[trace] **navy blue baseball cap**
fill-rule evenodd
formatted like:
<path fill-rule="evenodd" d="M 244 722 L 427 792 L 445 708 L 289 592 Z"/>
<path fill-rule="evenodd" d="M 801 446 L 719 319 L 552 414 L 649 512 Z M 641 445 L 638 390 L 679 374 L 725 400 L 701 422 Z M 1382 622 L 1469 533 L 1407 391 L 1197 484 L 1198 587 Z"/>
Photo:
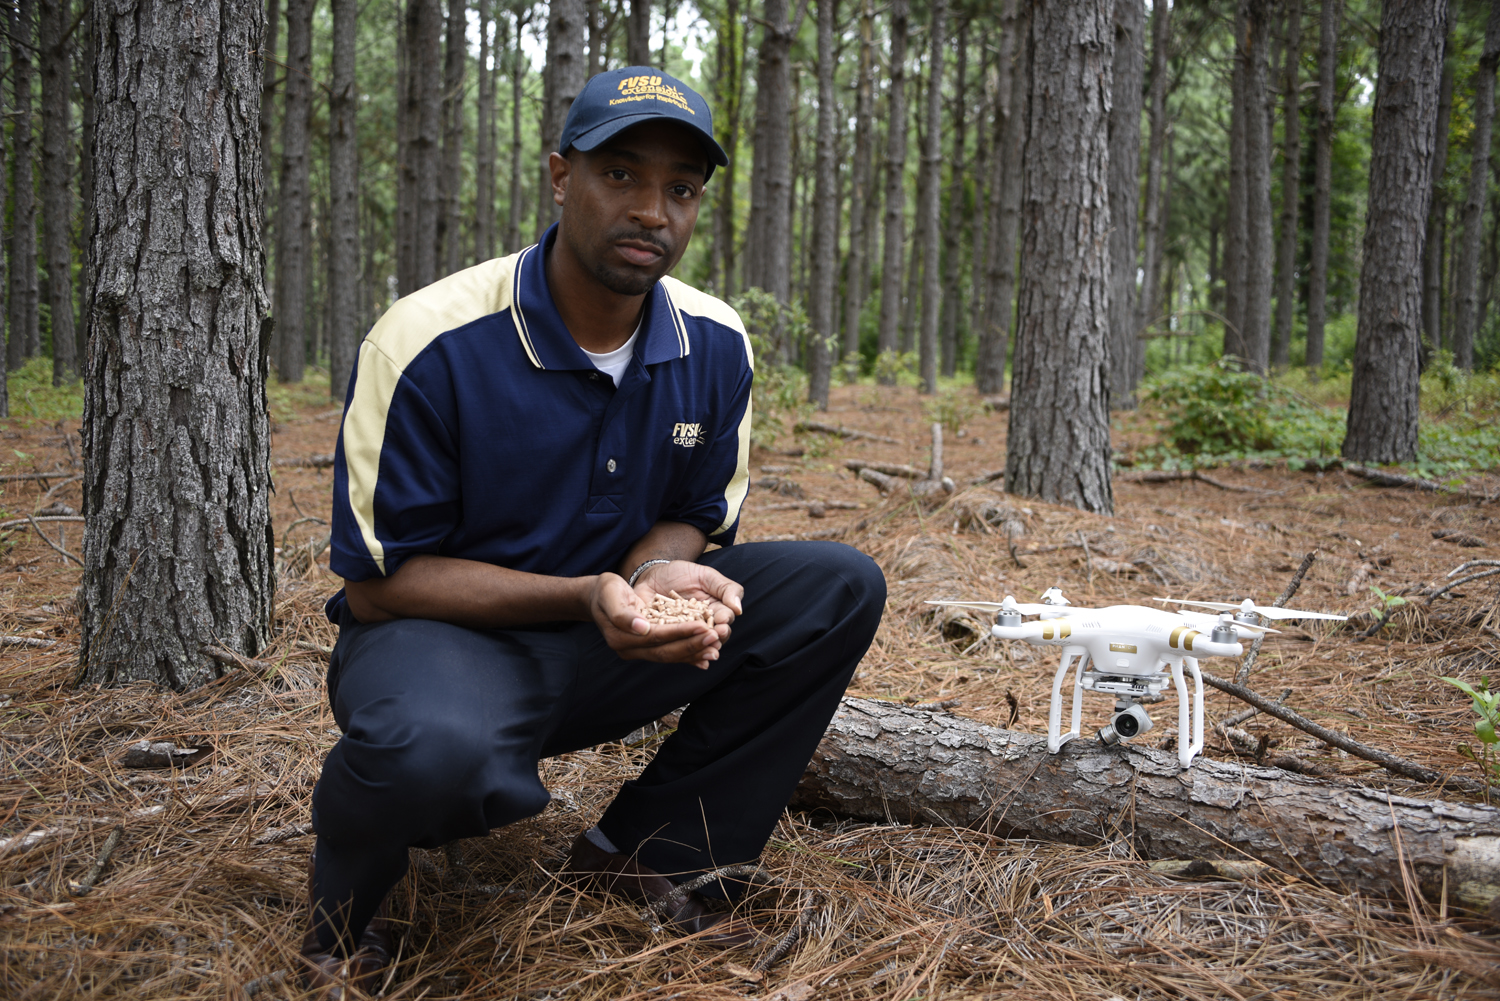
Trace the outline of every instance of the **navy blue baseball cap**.
<path fill-rule="evenodd" d="M 631 66 L 601 73 L 591 78 L 571 105 L 560 139 L 558 152 L 565 155 L 570 148 L 586 151 L 596 148 L 623 130 L 641 122 L 662 118 L 680 122 L 698 134 L 709 160 L 705 181 L 717 166 L 727 166 L 728 158 L 713 136 L 712 112 L 701 95 L 669 74 L 651 67 Z"/>

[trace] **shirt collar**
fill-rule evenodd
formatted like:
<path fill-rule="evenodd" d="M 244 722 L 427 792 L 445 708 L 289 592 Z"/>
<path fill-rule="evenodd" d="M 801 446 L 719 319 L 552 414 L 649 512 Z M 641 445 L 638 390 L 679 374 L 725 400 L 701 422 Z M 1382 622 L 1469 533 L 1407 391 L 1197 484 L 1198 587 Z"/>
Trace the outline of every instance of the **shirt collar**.
<path fill-rule="evenodd" d="M 575 341 L 559 315 L 547 284 L 545 272 L 545 253 L 555 241 L 559 225 L 553 224 L 537 244 L 522 251 L 514 272 L 510 313 L 525 354 L 537 368 L 559 370 L 592 370 L 595 366 Z M 646 298 L 635 355 L 648 365 L 680 358 L 691 352 L 683 317 L 663 283 L 658 281 Z"/>

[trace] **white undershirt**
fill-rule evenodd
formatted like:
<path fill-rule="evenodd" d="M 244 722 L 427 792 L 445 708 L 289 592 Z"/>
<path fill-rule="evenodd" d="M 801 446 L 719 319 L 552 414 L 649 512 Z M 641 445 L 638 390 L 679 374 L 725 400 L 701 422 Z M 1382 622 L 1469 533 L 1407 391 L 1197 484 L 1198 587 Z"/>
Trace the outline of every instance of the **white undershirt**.
<path fill-rule="evenodd" d="M 608 375 L 618 388 L 623 375 L 633 356 L 634 347 L 640 331 L 640 325 L 621 347 L 606 353 L 596 353 L 583 350 L 598 370 Z"/>

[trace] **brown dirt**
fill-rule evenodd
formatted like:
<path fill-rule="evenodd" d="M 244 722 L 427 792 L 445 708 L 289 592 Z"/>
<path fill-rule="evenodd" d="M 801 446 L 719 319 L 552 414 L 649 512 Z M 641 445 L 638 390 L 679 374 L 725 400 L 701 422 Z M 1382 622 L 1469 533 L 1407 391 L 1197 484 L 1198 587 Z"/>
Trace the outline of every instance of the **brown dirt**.
<path fill-rule="evenodd" d="M 411 929 L 387 997 L 668 998 L 991 998 L 1022 990 L 1039 997 L 1232 996 L 1491 996 L 1500 985 L 1500 949 L 1489 927 L 1393 902 L 1362 900 L 1277 875 L 1243 882 L 1175 880 L 1150 872 L 1111 831 L 1092 849 L 1007 841 L 972 832 L 787 816 L 766 853 L 765 867 L 786 881 L 753 902 L 773 937 L 801 927 L 800 942 L 757 981 L 757 952 L 726 956 L 651 930 L 628 905 L 576 892 L 554 878 L 563 848 L 647 757 L 659 733 L 545 762 L 553 803 L 542 815 L 450 852 L 419 852 L 395 903 Z M 1051 658 L 1047 651 L 982 639 L 984 623 L 964 615 L 931 614 L 926 597 L 1029 598 L 1056 584 L 1077 604 L 1140 602 L 1156 596 L 1271 601 L 1306 550 L 1322 552 L 1293 605 L 1355 614 L 1372 606 L 1369 584 L 1413 598 L 1379 634 L 1360 642 L 1351 628 L 1293 627 L 1267 642 L 1250 685 L 1351 736 L 1446 772 L 1480 774 L 1457 745 L 1475 744 L 1467 700 L 1438 676 L 1476 680 L 1498 666 L 1497 577 L 1429 607 L 1416 595 L 1465 560 L 1497 556 L 1497 505 L 1373 486 L 1344 474 L 1221 468 L 1213 477 L 1258 493 L 1228 492 L 1202 482 L 1116 483 L 1115 518 L 1006 496 L 970 481 L 1003 465 L 1005 413 L 982 413 L 946 441 L 945 469 L 960 491 L 940 505 L 880 494 L 843 467 L 847 458 L 928 466 L 928 424 L 912 389 L 839 387 L 827 421 L 897 438 L 898 444 L 783 434 L 775 451 L 756 449 L 740 539 L 841 537 L 877 557 L 891 582 L 887 617 L 851 691 L 909 701 L 963 700 L 959 713 L 1033 732 L 1044 729 Z M 320 683 L 332 634 L 319 605 L 337 584 L 320 549 L 332 475 L 325 467 L 279 465 L 274 503 L 283 563 L 276 643 L 256 660 L 197 693 L 72 688 L 78 629 L 71 603 L 80 570 L 25 529 L 0 532 L 0 634 L 53 643 L 0 649 L 0 997 L 192 997 L 297 997 L 283 978 L 299 937 L 310 789 L 336 731 Z M 6 473 L 75 468 L 63 425 L 0 422 Z M 1324 771 L 1384 786 L 1386 774 L 1259 716 L 1242 728 Z M 297 460 L 332 451 L 338 413 L 316 405 L 275 426 L 274 457 Z M 57 502 L 80 508 L 78 484 L 1 483 L 8 517 Z M 120 758 L 140 739 L 214 749 L 179 768 L 129 769 Z M 116 826 L 124 833 L 90 893 L 75 895 Z M 1148 416 L 1128 416 L 1116 444 L 1137 444 L 1151 436 Z M 80 524 L 47 522 L 53 541 L 78 553 Z M 1463 548 L 1431 534 L 1445 528 L 1476 537 L 1487 548 Z M 1236 713 L 1241 705 L 1210 691 L 1210 720 Z M 1216 735 L 1205 753 L 1222 758 L 1241 754 Z M 1494 495 L 1500 476 L 1471 480 L 1471 487 Z M 1103 723 L 1102 701 L 1085 724 Z"/>

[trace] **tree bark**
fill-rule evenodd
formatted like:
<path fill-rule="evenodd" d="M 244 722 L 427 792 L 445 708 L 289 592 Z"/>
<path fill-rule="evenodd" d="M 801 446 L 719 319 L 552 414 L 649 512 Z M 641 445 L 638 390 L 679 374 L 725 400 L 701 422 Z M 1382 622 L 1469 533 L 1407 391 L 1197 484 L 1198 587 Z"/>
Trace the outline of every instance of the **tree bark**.
<path fill-rule="evenodd" d="M 158 0 L 121 1 L 92 8 L 98 48 L 97 216 L 92 254 L 97 279 L 92 307 L 84 422 L 85 569 L 79 603 L 82 625 L 80 679 L 95 683 L 154 682 L 182 690 L 211 680 L 224 670 L 204 649 L 216 647 L 254 658 L 268 642 L 274 595 L 272 528 L 269 509 L 268 333 L 261 238 L 259 114 L 263 9 L 256 3 L 200 2 L 186 18 L 179 4 Z"/>
<path fill-rule="evenodd" d="M 1244 358 L 1249 352 L 1245 337 L 1245 315 L 1247 243 L 1246 133 L 1247 129 L 1245 88 L 1246 62 L 1243 56 L 1243 40 L 1246 30 L 1244 4 L 1236 0 L 1234 20 L 1235 41 L 1232 59 L 1231 86 L 1229 174 L 1224 235 L 1223 277 L 1224 353 Z"/>
<path fill-rule="evenodd" d="M 811 338 L 809 353 L 809 401 L 820 410 L 827 410 L 832 358 L 839 342 L 836 326 L 836 304 L 840 207 L 836 139 L 837 104 L 834 90 L 835 64 L 834 35 L 837 19 L 837 0 L 817 0 L 817 77 L 818 95 L 812 264 L 808 297 Z"/>
<path fill-rule="evenodd" d="M 1113 92 L 1108 124 L 1109 152 L 1110 253 L 1109 344 L 1110 401 L 1114 407 L 1132 408 L 1135 389 L 1143 367 L 1145 342 L 1137 336 L 1138 215 L 1140 182 L 1140 131 L 1145 54 L 1144 49 L 1145 10 L 1143 0 L 1116 0 L 1113 18 L 1114 29 Z M 1161 10 L 1166 3 L 1157 3 L 1156 9 Z"/>
<path fill-rule="evenodd" d="M 1341 453 L 1347 459 L 1364 462 L 1408 462 L 1416 459 L 1418 422 L 1419 324 L 1422 243 L 1430 193 L 1437 100 L 1442 67 L 1448 0 L 1386 0 L 1383 4 L 1378 77 L 1373 114 L 1369 192 L 1361 271 L 1356 342 L 1347 430 Z"/>
<path fill-rule="evenodd" d="M 650 48 L 651 4 L 650 0 L 628 0 L 629 12 L 626 23 L 627 61 L 629 65 L 647 67 L 652 65 Z"/>
<path fill-rule="evenodd" d="M 396 206 L 396 268 L 398 297 L 416 290 L 416 175 L 415 130 L 419 112 L 412 42 L 416 11 L 414 3 L 409 0 L 398 31 L 397 47 L 396 156 L 397 189 Z"/>
<path fill-rule="evenodd" d="M 1453 346 L 1454 363 L 1462 370 L 1471 371 L 1474 366 L 1473 352 L 1474 340 L 1481 318 L 1479 306 L 1478 274 L 1484 211 L 1489 183 L 1496 69 L 1500 56 L 1500 4 L 1490 8 L 1482 55 L 1476 71 L 1470 173 L 1461 216 L 1462 236 L 1457 256 L 1457 288 Z"/>
<path fill-rule="evenodd" d="M 1150 102 L 1150 130 L 1147 155 L 1147 178 L 1143 216 L 1142 258 L 1144 275 L 1138 301 L 1136 320 L 1138 367 L 1133 375 L 1137 383 L 1144 370 L 1144 342 L 1137 337 L 1162 314 L 1160 256 L 1165 219 L 1162 210 L 1163 184 L 1163 157 L 1168 124 L 1166 108 L 1169 73 L 1168 63 L 1170 51 L 1171 9 L 1166 3 L 1153 3 Z M 1218 275 L 1210 273 L 1211 288 Z"/>
<path fill-rule="evenodd" d="M 293 383 L 302 381 L 306 354 L 307 290 L 311 255 L 310 128 L 311 102 L 311 28 L 313 0 L 287 0 L 287 60 L 280 182 L 278 189 L 276 261 L 273 313 L 275 321 L 276 367 L 280 381 Z"/>
<path fill-rule="evenodd" d="M 843 358 L 858 356 L 862 313 L 868 295 L 867 220 L 869 206 L 877 199 L 874 189 L 875 171 L 874 71 L 873 0 L 862 0 L 859 26 L 860 50 L 856 93 L 854 159 L 850 165 L 851 186 L 849 246 L 845 287 Z"/>
<path fill-rule="evenodd" d="M 1282 204 L 1280 222 L 1280 237 L 1276 270 L 1277 286 L 1275 325 L 1271 361 L 1274 368 L 1285 369 L 1289 362 L 1295 310 L 1297 249 L 1299 232 L 1298 217 L 1301 160 L 1299 67 L 1301 54 L 1301 0 L 1286 0 L 1286 40 L 1283 55 L 1282 81 L 1283 117 Z"/>
<path fill-rule="evenodd" d="M 358 0 L 332 0 L 333 35 L 332 42 L 332 86 L 330 95 L 329 138 L 330 217 L 328 282 L 329 290 L 329 342 L 330 396 L 334 401 L 343 402 L 361 336 L 359 297 L 359 189 L 356 114 L 358 95 L 356 80 L 356 57 Z"/>
<path fill-rule="evenodd" d="M 271 229 L 267 212 L 272 199 L 274 152 L 275 99 L 281 62 L 278 47 L 279 24 L 281 19 L 280 0 L 266 0 L 265 32 L 262 47 L 263 77 L 260 119 L 260 136 L 263 182 L 266 187 L 262 201 L 262 228 L 263 240 L 268 239 Z"/>
<path fill-rule="evenodd" d="M 716 295 L 726 299 L 734 295 L 738 264 L 736 195 L 737 151 L 744 86 L 744 69 L 746 34 L 741 19 L 739 0 L 727 0 L 723 20 L 716 33 L 716 135 L 730 162 L 715 171 L 713 220 L 714 290 Z"/>
<path fill-rule="evenodd" d="M 882 353 L 897 350 L 901 310 L 902 251 L 904 242 L 905 185 L 905 166 L 907 143 L 906 96 L 906 57 L 910 12 L 910 0 L 892 0 L 890 8 L 890 67 L 888 76 L 887 145 L 885 160 L 884 230 L 878 341 L 878 351 Z M 883 370 L 882 378 L 889 383 L 894 379 Z"/>
<path fill-rule="evenodd" d="M 78 235 L 78 255 L 81 262 L 81 286 L 78 297 L 79 316 L 75 325 L 76 343 L 75 357 L 81 370 L 82 361 L 86 357 L 87 305 L 91 300 L 93 283 L 89 255 L 94 215 L 94 193 L 95 187 L 93 155 L 96 116 L 94 102 L 94 74 L 95 56 L 92 18 L 85 15 L 79 27 L 83 40 L 78 52 L 75 78 L 79 92 L 80 116 L 80 167 L 79 171 L 81 212 L 82 217 Z"/>
<path fill-rule="evenodd" d="M 496 160 L 495 85 L 499 59 L 497 43 L 502 41 L 502 21 L 492 17 L 493 0 L 479 0 L 480 40 L 479 76 L 476 109 L 475 196 L 475 262 L 483 262 L 495 257 L 495 188 Z M 494 44 L 491 35 L 492 23 L 494 27 Z M 491 70 L 492 59 L 497 67 Z"/>
<path fill-rule="evenodd" d="M 71 140 L 71 100 L 70 57 L 67 36 L 72 14 L 71 3 L 49 2 L 42 5 L 39 28 L 41 83 L 43 226 L 53 353 L 53 386 L 60 386 L 76 377 L 72 259 Z"/>
<path fill-rule="evenodd" d="M 1439 95 L 1432 179 L 1431 203 L 1428 210 L 1424 243 L 1422 298 L 1422 329 L 1430 349 L 1437 350 L 1444 346 L 1442 298 L 1443 255 L 1448 202 L 1442 182 L 1446 171 L 1449 148 L 1450 125 L 1455 75 L 1450 24 L 1445 30 L 1445 55 Z"/>
<path fill-rule="evenodd" d="M 937 390 L 938 336 L 941 302 L 940 230 L 942 185 L 941 180 L 942 90 L 944 51 L 949 42 L 946 29 L 947 11 L 946 0 L 930 0 L 929 61 L 929 77 L 926 87 L 926 131 L 923 137 L 923 170 L 927 176 L 916 218 L 923 262 L 922 295 L 919 348 L 921 391 L 932 395 Z"/>
<path fill-rule="evenodd" d="M 34 0 L 17 0 L 8 20 L 11 37 L 11 72 L 14 95 L 11 172 L 14 188 L 12 204 L 10 251 L 8 370 L 15 371 L 39 349 L 36 213 L 32 145 L 32 55 L 34 48 L 36 12 Z"/>
<path fill-rule="evenodd" d="M 522 108 L 526 70 L 521 42 L 523 29 L 528 19 L 518 12 L 515 16 L 514 45 L 509 55 L 511 87 L 511 127 L 508 212 L 505 246 L 508 252 L 514 253 L 521 249 L 521 231 L 523 195 L 522 150 Z"/>
<path fill-rule="evenodd" d="M 1113 513 L 1107 366 L 1110 280 L 1108 175 L 1109 167 L 1108 117 L 1112 90 L 1114 0 L 1072 0 L 1033 8 L 1031 30 L 1032 73 L 1024 164 L 1024 225 L 1019 313 L 1005 479 L 1007 492 L 1103 513 Z"/>
<path fill-rule="evenodd" d="M 1088 845 L 1121 832 L 1147 858 L 1205 860 L 1254 858 L 1289 874 L 1379 898 L 1404 899 L 1407 878 L 1414 877 L 1424 896 L 1441 901 L 1445 886 L 1449 905 L 1481 912 L 1500 894 L 1500 809 L 1485 805 L 1415 799 L 1368 787 L 1313 778 L 1262 765 L 1199 758 L 1185 771 L 1172 753 L 1130 744 L 1109 748 L 1090 738 L 1071 741 L 1056 756 L 1047 753 L 1045 736 L 1012 732 L 962 718 L 864 699 L 844 699 L 790 803 L 795 810 L 825 810 L 862 819 L 970 827 L 1014 837 Z"/>
<path fill-rule="evenodd" d="M 1241 37 L 1241 57 L 1243 61 L 1244 183 L 1245 195 L 1244 292 L 1241 333 L 1236 353 L 1251 371 L 1264 373 L 1269 369 L 1272 277 L 1274 255 L 1271 196 L 1271 139 L 1267 97 L 1268 51 L 1271 39 L 1271 0 L 1241 0 L 1245 29 Z"/>
<path fill-rule="evenodd" d="M 544 77 L 545 105 L 543 149 L 548 154 L 557 150 L 569 108 L 585 84 L 585 10 L 583 0 L 554 0 L 549 6 L 547 66 Z M 560 209 L 551 196 L 550 174 L 544 154 L 542 161 L 543 194 L 538 206 L 546 206 L 548 211 L 539 214 L 537 223 L 539 231 L 560 217 Z"/>
<path fill-rule="evenodd" d="M 466 242 L 463 237 L 463 213 L 461 208 L 462 152 L 464 125 L 464 82 L 467 59 L 467 0 L 448 0 L 447 10 L 442 107 L 443 127 L 439 189 L 443 209 L 438 224 L 439 260 L 443 276 L 464 268 Z"/>
<path fill-rule="evenodd" d="M 949 378 L 955 375 L 958 353 L 958 323 L 961 299 L 959 292 L 963 269 L 960 254 L 960 240 L 964 230 L 966 125 L 966 97 L 968 42 L 970 18 L 963 17 L 957 33 L 953 100 L 950 116 L 953 134 L 949 168 L 948 205 L 943 233 L 942 314 L 940 329 L 940 360 L 942 376 Z"/>
<path fill-rule="evenodd" d="M 1018 12 L 1016 0 L 1007 0 L 1002 17 L 997 103 L 996 142 L 991 165 L 990 187 L 993 194 L 986 265 L 984 320 L 979 333 L 976 363 L 976 387 L 982 395 L 1003 392 L 1012 320 L 1017 260 L 1016 245 L 1019 226 L 1024 146 L 1026 142 L 1026 110 L 1030 88 L 1029 6 Z"/>
<path fill-rule="evenodd" d="M 1307 332 L 1306 365 L 1315 376 L 1320 372 L 1323 361 L 1326 314 L 1329 247 L 1331 230 L 1332 168 L 1332 140 L 1336 122 L 1334 94 L 1338 52 L 1337 39 L 1340 0 L 1321 0 L 1319 57 L 1319 81 L 1317 95 L 1318 122 L 1315 140 L 1315 174 L 1307 308 Z"/>
<path fill-rule="evenodd" d="M 440 163 L 442 128 L 442 54 L 443 16 L 439 0 L 410 0 L 408 9 L 409 49 L 414 101 L 409 107 L 408 127 L 412 130 L 411 148 L 414 171 L 413 291 L 432 283 L 439 277 L 438 229 L 444 210 L 440 188 Z"/>
<path fill-rule="evenodd" d="M 764 27 L 757 70 L 757 112 L 755 130 L 747 284 L 768 291 L 780 304 L 788 304 L 791 298 L 792 198 L 792 117 L 790 52 L 793 36 L 789 19 L 789 0 L 765 0 Z"/>

